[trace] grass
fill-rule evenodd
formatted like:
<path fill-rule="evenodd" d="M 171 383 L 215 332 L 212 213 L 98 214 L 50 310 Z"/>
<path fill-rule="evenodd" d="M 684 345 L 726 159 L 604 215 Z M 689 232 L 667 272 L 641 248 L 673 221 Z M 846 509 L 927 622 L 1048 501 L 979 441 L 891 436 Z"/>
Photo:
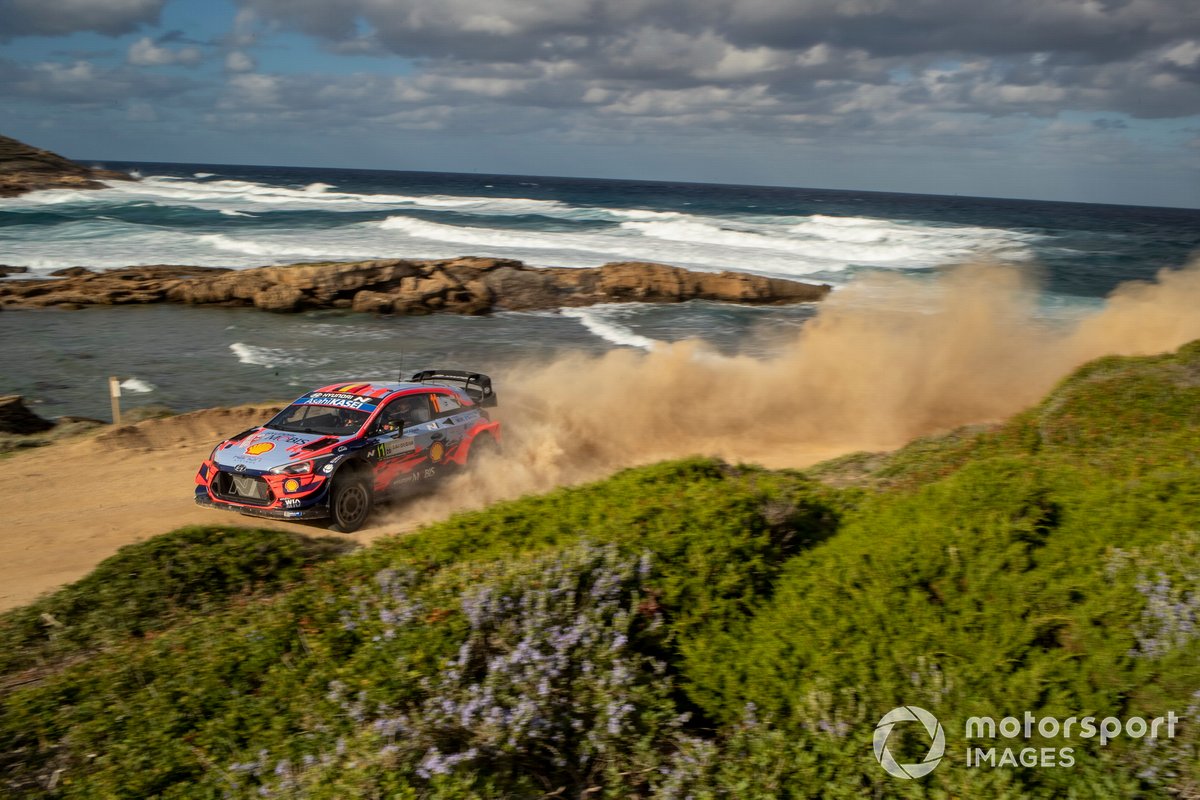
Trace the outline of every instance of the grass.
<path fill-rule="evenodd" d="M 798 474 L 692 459 L 627 470 L 601 482 L 498 505 L 345 555 L 331 543 L 278 534 L 188 528 L 126 549 L 81 582 L 0 618 L 6 680 L 0 716 L 1 785 L 15 797 L 861 797 L 1187 797 L 1200 791 L 1196 714 L 1200 709 L 1200 343 L 1168 356 L 1100 359 L 1065 380 L 1041 403 L 1000 426 L 959 431 L 887 454 L 860 454 Z M 1026 710 L 1037 716 L 1160 716 L 1172 709 L 1185 720 L 1174 739 L 998 741 L 993 746 L 1074 747 L 1072 769 L 967 768 L 962 733 L 967 717 L 1020 715 Z M 882 771 L 870 752 L 874 727 L 886 710 L 908 703 L 932 710 L 947 732 L 947 758 L 928 778 L 901 782 Z M 897 742 L 897 753 L 919 761 L 927 740 Z"/>

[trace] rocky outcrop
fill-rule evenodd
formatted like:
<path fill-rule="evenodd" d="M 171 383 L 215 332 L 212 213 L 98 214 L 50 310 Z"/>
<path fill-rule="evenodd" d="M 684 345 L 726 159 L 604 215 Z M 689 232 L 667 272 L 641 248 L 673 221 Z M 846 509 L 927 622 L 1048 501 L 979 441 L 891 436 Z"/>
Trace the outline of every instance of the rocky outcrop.
<path fill-rule="evenodd" d="M 55 423 L 45 419 L 32 412 L 25 406 L 23 397 L 19 395 L 0 396 L 0 433 L 25 435 L 39 433 L 54 427 Z"/>
<path fill-rule="evenodd" d="M 0 306 L 69 307 L 167 302 L 196 305 L 249 306 L 278 313 L 321 308 L 344 308 L 370 313 L 423 314 L 443 312 L 478 315 L 500 310 L 536 310 L 617 302 L 679 302 L 697 299 L 748 304 L 778 304 L 817 301 L 826 295 L 830 287 L 732 272 L 704 273 L 655 263 L 617 262 L 594 268 L 535 268 L 510 259 L 463 258 L 444 260 L 384 260 L 349 263 L 321 263 L 234 270 L 217 268 L 162 266 L 135 267 L 99 272 L 71 268 L 58 278 L 0 282 Z"/>
<path fill-rule="evenodd" d="M 134 180 L 126 173 L 86 166 L 76 163 L 54 153 L 36 148 L 9 137 L 0 136 L 0 197 L 10 197 L 36 190 L 58 188 L 93 189 L 105 188 L 101 181 L 120 180 Z"/>

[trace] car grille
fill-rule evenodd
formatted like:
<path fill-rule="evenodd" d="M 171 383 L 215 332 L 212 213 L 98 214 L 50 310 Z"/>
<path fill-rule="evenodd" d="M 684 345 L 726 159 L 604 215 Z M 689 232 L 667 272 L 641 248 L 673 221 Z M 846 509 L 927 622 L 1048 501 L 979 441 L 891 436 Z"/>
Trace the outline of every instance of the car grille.
<path fill-rule="evenodd" d="M 272 501 L 272 494 L 266 481 L 262 477 L 244 475 L 221 471 L 214 479 L 212 483 L 213 493 L 225 500 L 252 505 L 270 505 Z"/>

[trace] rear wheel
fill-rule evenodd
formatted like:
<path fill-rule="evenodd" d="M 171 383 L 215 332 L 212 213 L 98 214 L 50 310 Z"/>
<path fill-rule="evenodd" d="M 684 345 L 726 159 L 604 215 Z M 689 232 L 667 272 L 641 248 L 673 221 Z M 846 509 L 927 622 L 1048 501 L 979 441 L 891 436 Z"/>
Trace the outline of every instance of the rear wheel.
<path fill-rule="evenodd" d="M 466 466 L 471 467 L 477 466 L 480 462 L 488 460 L 500 453 L 500 445 L 493 436 L 487 433 L 479 433 L 471 443 L 468 452 Z"/>
<path fill-rule="evenodd" d="M 329 504 L 332 521 L 330 529 L 337 532 L 350 533 L 359 529 L 366 521 L 370 514 L 372 506 L 372 493 L 365 476 L 350 472 L 349 474 L 335 476 L 331 491 Z"/>

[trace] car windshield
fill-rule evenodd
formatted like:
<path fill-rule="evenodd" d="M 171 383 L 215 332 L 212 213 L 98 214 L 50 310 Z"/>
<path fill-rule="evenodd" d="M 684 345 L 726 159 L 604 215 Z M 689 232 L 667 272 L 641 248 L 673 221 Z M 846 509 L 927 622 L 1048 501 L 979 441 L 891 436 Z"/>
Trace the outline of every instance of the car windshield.
<path fill-rule="evenodd" d="M 306 402 L 307 398 L 290 406 L 267 423 L 266 427 L 282 431 L 340 436 L 350 435 L 361 429 L 370 416 L 369 412 L 357 409 L 322 405 Z"/>

